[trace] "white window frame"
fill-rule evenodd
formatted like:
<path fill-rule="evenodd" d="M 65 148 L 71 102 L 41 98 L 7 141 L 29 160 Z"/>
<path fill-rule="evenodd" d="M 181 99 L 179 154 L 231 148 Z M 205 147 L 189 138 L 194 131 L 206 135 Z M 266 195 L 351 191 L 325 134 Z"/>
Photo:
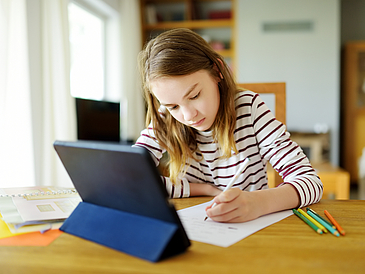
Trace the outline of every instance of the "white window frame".
<path fill-rule="evenodd" d="M 121 97 L 121 89 L 120 76 L 121 70 L 120 59 L 121 61 L 120 52 L 121 45 L 120 38 L 120 22 L 118 1 L 113 2 L 116 6 L 112 7 L 102 0 L 71 0 L 69 1 L 75 4 L 103 20 L 105 24 L 104 35 L 104 95 L 102 100 L 114 102 L 119 102 Z"/>

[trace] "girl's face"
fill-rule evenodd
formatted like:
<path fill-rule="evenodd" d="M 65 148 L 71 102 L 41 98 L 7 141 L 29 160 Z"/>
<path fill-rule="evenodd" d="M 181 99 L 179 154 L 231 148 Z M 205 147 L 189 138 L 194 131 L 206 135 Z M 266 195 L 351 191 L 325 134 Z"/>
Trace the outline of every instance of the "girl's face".
<path fill-rule="evenodd" d="M 204 131 L 210 129 L 214 122 L 219 108 L 220 98 L 218 84 L 218 80 L 211 76 L 207 70 L 201 70 L 188 75 L 180 76 L 165 77 L 157 79 L 151 82 L 151 91 L 163 107 L 164 105 L 174 118 L 181 123 L 194 128 L 200 131 Z"/>

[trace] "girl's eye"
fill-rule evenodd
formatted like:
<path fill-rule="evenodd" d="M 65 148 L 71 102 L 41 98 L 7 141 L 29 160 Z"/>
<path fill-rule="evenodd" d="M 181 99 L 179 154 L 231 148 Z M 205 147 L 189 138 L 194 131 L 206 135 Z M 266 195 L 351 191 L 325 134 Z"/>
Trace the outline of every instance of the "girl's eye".
<path fill-rule="evenodd" d="M 178 106 L 176 105 L 167 109 L 170 111 L 174 111 L 173 110 L 177 109 Z"/>
<path fill-rule="evenodd" d="M 200 94 L 200 92 L 198 93 L 193 97 L 191 99 L 193 100 L 198 98 Z"/>

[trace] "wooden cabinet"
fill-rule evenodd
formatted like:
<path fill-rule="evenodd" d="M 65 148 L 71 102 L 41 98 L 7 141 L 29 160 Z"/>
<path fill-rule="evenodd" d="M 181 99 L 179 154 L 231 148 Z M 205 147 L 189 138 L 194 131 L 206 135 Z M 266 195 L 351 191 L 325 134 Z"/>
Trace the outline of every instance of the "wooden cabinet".
<path fill-rule="evenodd" d="M 358 182 L 358 161 L 362 153 L 362 150 L 365 146 L 365 41 L 360 42 L 353 42 L 345 44 L 343 64 L 343 81 L 341 101 L 342 107 L 342 122 L 341 161 L 341 166 L 349 172 L 353 183 Z"/>
<path fill-rule="evenodd" d="M 188 28 L 196 32 L 206 39 L 219 54 L 223 56 L 225 60 L 231 67 L 234 72 L 236 58 L 235 43 L 235 0 L 140 0 L 141 12 L 142 39 L 143 45 L 147 41 L 166 30 L 176 28 Z"/>

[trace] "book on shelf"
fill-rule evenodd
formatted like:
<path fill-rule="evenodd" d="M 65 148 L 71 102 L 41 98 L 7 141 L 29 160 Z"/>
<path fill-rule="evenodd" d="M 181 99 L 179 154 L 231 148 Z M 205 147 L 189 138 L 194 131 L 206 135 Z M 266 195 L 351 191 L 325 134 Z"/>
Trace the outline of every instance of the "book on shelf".
<path fill-rule="evenodd" d="M 158 20 L 157 19 L 157 14 L 156 7 L 153 5 L 148 5 L 145 7 L 146 17 L 147 24 L 156 24 Z"/>
<path fill-rule="evenodd" d="M 20 227 L 26 225 L 32 225 L 64 221 L 72 212 L 81 201 L 82 201 L 77 191 L 73 188 L 68 188 L 48 186 L 36 186 L 32 187 L 6 188 L 0 188 L 0 211 L 3 221 L 8 224 L 9 228 Z"/>

